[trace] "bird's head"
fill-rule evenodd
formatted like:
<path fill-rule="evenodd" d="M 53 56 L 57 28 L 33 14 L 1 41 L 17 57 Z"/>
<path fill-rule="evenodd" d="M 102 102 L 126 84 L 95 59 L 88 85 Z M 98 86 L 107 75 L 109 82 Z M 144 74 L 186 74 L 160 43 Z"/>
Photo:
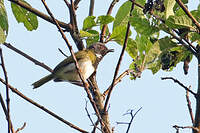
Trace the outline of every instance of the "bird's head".
<path fill-rule="evenodd" d="M 98 42 L 93 44 L 88 48 L 94 50 L 94 52 L 97 58 L 100 60 L 108 53 L 110 52 L 114 52 L 114 49 L 109 49 L 102 43 Z"/>

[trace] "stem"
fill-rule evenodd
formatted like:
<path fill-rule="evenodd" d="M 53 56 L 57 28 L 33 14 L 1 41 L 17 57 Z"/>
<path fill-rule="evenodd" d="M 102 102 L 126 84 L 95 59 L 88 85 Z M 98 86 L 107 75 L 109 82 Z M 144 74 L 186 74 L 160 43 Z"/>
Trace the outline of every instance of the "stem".
<path fill-rule="evenodd" d="M 197 127 L 199 130 L 199 131 L 195 130 L 193 130 L 193 133 L 200 133 L 200 63 L 200 59 L 198 56 L 198 87 L 196 101 L 196 107 L 195 120 L 194 127 Z"/>
<path fill-rule="evenodd" d="M 2 49 L 0 48 L 1 63 L 1 64 L 3 71 L 5 79 L 6 85 L 5 83 L 6 87 L 6 100 L 7 110 L 7 114 L 8 128 L 8 133 L 10 133 L 11 127 L 10 111 L 10 102 L 9 91 L 8 82 L 8 78 L 5 66 L 4 61 L 3 54 L 2 53 Z"/>
<path fill-rule="evenodd" d="M 83 133 L 88 133 L 88 132 L 71 123 L 65 120 L 61 117 L 57 115 L 43 106 L 34 101 L 23 94 L 15 88 L 13 87 L 9 84 L 8 85 L 8 86 L 11 90 L 13 92 L 28 102 L 44 111 L 45 112 L 49 114 L 55 118 L 59 120 L 72 128 L 79 131 Z M 3 82 L 1 83 L 6 84 L 6 82 L 2 79 L 0 77 L 0 82 Z"/>

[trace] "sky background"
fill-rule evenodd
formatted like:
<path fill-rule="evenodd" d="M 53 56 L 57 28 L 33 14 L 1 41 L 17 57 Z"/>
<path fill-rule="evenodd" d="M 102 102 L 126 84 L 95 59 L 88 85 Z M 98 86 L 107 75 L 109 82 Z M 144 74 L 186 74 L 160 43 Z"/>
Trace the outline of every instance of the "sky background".
<path fill-rule="evenodd" d="M 117 125 L 116 122 L 128 122 L 131 116 L 122 116 L 130 109 L 136 111 L 141 107 L 143 108 L 134 119 L 129 133 L 156 133 L 160 132 L 165 133 L 175 133 L 175 129 L 172 128 L 173 125 L 187 126 L 191 126 L 191 122 L 187 107 L 185 96 L 185 90 L 178 85 L 173 83 L 171 80 L 163 81 L 159 78 L 167 76 L 171 76 L 178 79 L 187 86 L 191 85 L 193 90 L 196 91 L 197 85 L 197 61 L 194 57 L 190 65 L 189 74 L 185 76 L 182 68 L 183 64 L 181 63 L 171 72 L 166 72 L 160 71 L 154 75 L 148 70 L 144 71 L 140 79 L 132 80 L 127 76 L 115 87 L 111 96 L 109 112 L 111 124 L 115 129 L 115 133 L 122 133 L 126 131 L 127 125 Z M 41 87 L 33 91 L 31 84 L 50 72 L 34 64 L 20 55 L 5 47 L 1 46 L 3 50 L 4 59 L 8 75 L 9 84 L 15 87 L 25 95 L 54 112 L 68 121 L 76 125 L 85 130 L 89 131 L 93 128 L 85 110 L 86 102 L 88 100 L 84 89 L 66 82 L 60 83 L 50 82 Z M 39 26 L 37 30 L 30 32 L 26 30 L 22 24 L 18 24 L 11 12 L 10 2 L 5 1 L 9 23 L 9 32 L 7 41 L 17 48 L 23 51 L 38 60 L 53 68 L 65 58 L 57 49 L 60 48 L 70 56 L 70 53 L 55 25 L 53 25 L 39 18 Z M 26 133 L 45 132 L 52 133 L 56 132 L 63 133 L 78 133 L 78 132 L 29 103 L 10 91 L 11 117 L 15 129 L 21 127 L 25 121 L 27 126 L 20 133 Z M 116 51 L 107 55 L 100 64 L 97 71 L 97 81 L 102 93 L 111 83 L 113 78 L 114 72 L 122 47 L 115 43 L 111 42 L 106 45 Z M 62 0 L 58 1 L 46 1 L 56 18 L 65 22 L 69 22 L 68 10 Z M 88 14 L 89 2 L 81 1 L 77 13 L 77 17 L 80 30 L 84 19 Z M 104 15 L 107 11 L 111 0 L 96 1 L 94 14 L 95 16 Z M 0 108 L 0 133 L 7 133 L 7 123 L 2 108 Z M 126 52 L 121 65 L 119 75 L 127 69 L 132 60 Z M 40 0 L 36 1 L 27 0 L 34 8 L 46 12 Z M 189 4 L 189 9 L 196 9 L 200 1 L 196 0 Z M 121 0 L 114 8 L 112 16 L 114 16 L 119 8 L 125 1 Z M 0 92 L 6 99 L 5 86 L 0 83 Z M 75 46 L 68 33 L 65 34 L 73 46 L 74 51 L 78 51 Z M 93 118 L 95 118 L 93 109 L 88 102 L 88 109 Z M 192 106 L 194 112 L 194 99 L 191 95 Z M 191 129 L 185 129 L 180 133 L 187 133 Z M 1 77 L 3 77 L 2 69 L 1 72 Z"/>

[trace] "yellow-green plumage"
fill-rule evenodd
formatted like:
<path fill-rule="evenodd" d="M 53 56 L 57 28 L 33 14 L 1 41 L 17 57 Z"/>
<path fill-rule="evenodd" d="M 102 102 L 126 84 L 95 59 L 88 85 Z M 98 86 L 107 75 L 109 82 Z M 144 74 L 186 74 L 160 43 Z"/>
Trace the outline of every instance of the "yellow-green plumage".
<path fill-rule="evenodd" d="M 63 80 L 72 82 L 75 81 L 79 81 L 80 79 L 80 78 L 76 69 L 74 69 L 75 65 L 72 56 L 70 56 L 57 65 L 53 71 L 52 74 L 50 74 L 37 81 L 32 84 L 35 87 L 33 88 L 37 88 L 49 81 L 53 79 L 56 79 L 57 81 L 61 81 Z M 94 72 L 95 68 L 93 68 L 96 61 L 96 56 L 92 49 L 90 50 L 86 49 L 88 50 L 83 50 L 76 53 L 75 54 L 76 58 L 78 62 L 79 66 L 84 78 L 86 79 Z M 88 72 L 89 72 L 89 74 L 85 74 Z M 70 67 L 71 64 L 71 69 Z M 87 68 L 86 66 L 87 64 Z"/>
<path fill-rule="evenodd" d="M 85 50 L 79 51 L 76 53 L 75 54 L 81 73 L 85 80 L 86 79 L 87 79 L 96 71 L 98 63 L 100 62 L 105 55 L 109 52 L 113 52 L 113 49 L 107 49 L 107 47 L 103 44 L 99 42 L 97 42 L 90 46 L 89 47 L 89 48 Z M 49 81 L 53 79 L 54 79 L 55 82 L 63 81 L 67 81 L 74 84 L 81 86 L 83 85 L 78 73 L 72 56 L 70 56 L 64 60 L 56 66 L 52 73 L 45 77 L 39 80 L 32 84 L 35 87 L 33 88 L 37 88 Z"/>

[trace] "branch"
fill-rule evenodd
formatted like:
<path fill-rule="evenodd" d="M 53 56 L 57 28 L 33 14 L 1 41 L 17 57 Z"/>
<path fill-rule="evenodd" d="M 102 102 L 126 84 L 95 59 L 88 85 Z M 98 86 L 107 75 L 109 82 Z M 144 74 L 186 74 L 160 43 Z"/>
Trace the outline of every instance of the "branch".
<path fill-rule="evenodd" d="M 122 79 L 123 78 L 127 75 L 129 75 L 129 74 L 132 70 L 129 69 L 125 71 L 115 80 L 114 85 L 114 86 L 119 83 Z M 109 86 L 109 87 L 105 92 L 104 90 L 103 96 L 106 97 L 106 96 L 110 90 L 111 88 L 111 86 Z"/>
<path fill-rule="evenodd" d="M 179 130 L 180 128 L 183 129 L 189 128 L 195 130 L 195 131 L 199 131 L 199 129 L 195 127 L 191 126 L 182 126 L 174 125 L 173 128 L 174 128 L 178 131 L 176 132 L 179 133 Z"/>
<path fill-rule="evenodd" d="M 183 3 L 181 0 L 176 0 L 176 1 L 186 14 L 193 22 L 196 26 L 198 28 L 198 32 L 200 32 L 200 24 L 199 23 L 193 16 L 187 8 Z"/>
<path fill-rule="evenodd" d="M 187 91 L 188 91 L 192 94 L 193 94 L 196 99 L 197 95 L 197 94 L 191 90 L 182 83 L 176 79 L 175 79 L 172 77 L 162 77 L 161 80 L 165 80 L 169 79 L 173 80 L 176 84 L 177 83 Z"/>
<path fill-rule="evenodd" d="M 33 8 L 27 4 L 26 4 L 23 2 L 19 0 L 7 0 L 14 3 L 27 10 L 31 12 L 41 18 L 53 24 L 55 24 L 51 18 L 52 17 L 50 17 L 47 15 L 34 8 Z M 70 30 L 71 32 L 71 25 L 69 24 L 67 24 L 58 20 L 57 21 L 61 27 L 65 29 L 65 30 L 69 32 Z"/>
<path fill-rule="evenodd" d="M 7 120 L 8 121 L 7 115 L 8 117 L 7 112 L 6 105 L 5 104 L 2 96 L 0 92 L 0 102 L 2 107 Z M 12 133 L 15 133 L 11 120 L 10 121 L 11 129 Z"/>
<path fill-rule="evenodd" d="M 64 1 L 67 6 L 69 10 L 70 15 L 70 19 L 71 29 L 70 34 L 74 41 L 76 45 L 79 50 L 83 50 L 84 49 L 84 45 L 82 40 L 80 36 L 80 34 L 78 28 L 76 16 L 76 12 L 74 11 L 76 11 L 75 6 L 73 0 L 71 0 L 71 4 L 66 0 L 64 0 Z"/>
<path fill-rule="evenodd" d="M 105 26 L 104 24 L 101 31 L 100 42 L 104 43 L 102 42 L 104 42 L 104 37 L 106 33 L 107 25 L 106 23 Z M 107 15 L 110 15 L 112 12 L 112 10 L 115 5 L 119 0 L 113 0 L 109 7 L 108 12 L 107 10 Z"/>
<path fill-rule="evenodd" d="M 78 7 L 78 5 L 81 0 L 75 0 L 74 2 L 74 6 L 76 10 Z"/>
<path fill-rule="evenodd" d="M 179 43 L 183 45 L 185 47 L 196 56 L 197 56 L 196 50 L 197 51 L 195 47 L 186 39 L 184 38 L 180 38 L 178 37 L 174 34 L 170 32 L 166 32 L 169 34 L 178 41 L 179 41 Z M 164 20 L 157 15 L 153 14 L 153 12 L 151 12 L 150 15 L 151 15 L 162 22 L 163 23 L 165 24 L 165 20 Z M 136 6 L 140 7 L 140 8 L 144 9 L 145 8 L 141 5 L 135 2 L 134 2 Z M 172 30 L 178 34 L 180 33 L 176 30 L 174 29 L 173 29 Z M 186 41 L 187 43 L 188 44 L 185 43 Z M 133 0 L 129 0 L 131 1 Z"/>
<path fill-rule="evenodd" d="M 23 126 L 17 129 L 15 133 L 17 133 L 22 130 L 26 127 L 26 122 L 24 122 Z"/>
<path fill-rule="evenodd" d="M 79 131 L 83 133 L 88 133 L 88 132 L 82 129 L 81 129 L 73 124 L 65 120 L 61 117 L 57 115 L 43 106 L 34 101 L 23 94 L 15 88 L 8 84 L 8 86 L 11 90 L 13 92 L 28 102 L 39 108 L 45 112 L 49 114 L 55 118 L 59 120 L 72 128 Z M 1 81 L 4 85 L 5 84 L 7 83 L 1 78 L 0 79 L 0 83 Z"/>
<path fill-rule="evenodd" d="M 91 103 L 95 111 L 97 116 L 100 121 L 100 122 L 103 127 L 105 126 L 102 120 L 98 109 L 90 93 L 88 82 L 87 84 L 84 78 L 83 79 L 82 73 L 81 73 L 79 68 L 80 68 L 78 64 L 77 60 L 74 53 L 72 49 L 72 47 L 69 43 L 63 31 L 56 20 L 51 12 L 48 7 L 45 1 L 46 0 L 41 0 L 47 11 L 52 18 L 56 25 L 59 30 L 59 31 L 61 34 L 69 49 L 75 64 L 76 68 L 81 80 L 83 83 L 84 88 Z"/>
<path fill-rule="evenodd" d="M 89 12 L 89 16 L 93 16 L 94 8 L 94 6 L 95 0 L 90 0 L 90 5 Z"/>
<path fill-rule="evenodd" d="M 125 50 L 127 46 L 128 36 L 130 28 L 130 24 L 128 21 L 127 28 L 125 38 L 122 50 L 117 64 L 114 75 L 110 90 L 109 89 L 108 95 L 105 102 L 104 108 L 104 112 L 106 112 L 108 104 L 111 94 L 112 90 L 113 90 L 115 81 L 118 74 L 121 63 Z M 132 10 L 133 12 L 134 6 L 134 0 L 133 0 L 130 12 L 130 17 L 131 15 Z"/>
<path fill-rule="evenodd" d="M 192 123 L 194 124 L 194 118 L 191 105 L 191 102 L 189 98 L 189 91 L 187 89 L 186 93 L 186 97 L 188 110 L 191 118 Z M 189 88 L 190 88 L 190 87 L 189 86 Z"/>
<path fill-rule="evenodd" d="M 8 82 L 8 78 L 5 66 L 4 61 L 3 54 L 2 53 L 2 49 L 0 48 L 1 63 L 1 64 L 3 71 L 5 79 L 6 85 L 5 83 L 6 87 L 6 98 L 7 110 L 7 114 L 8 128 L 8 133 L 10 133 L 11 127 L 10 111 L 10 100 L 9 91 Z"/>
<path fill-rule="evenodd" d="M 138 112 L 142 109 L 142 107 L 140 108 L 133 114 L 133 110 L 129 110 L 131 111 L 123 115 L 131 114 L 129 115 L 131 115 L 131 119 L 130 122 L 117 122 L 117 124 L 124 124 L 128 125 L 126 133 L 128 133 L 130 129 L 131 123 L 132 125 L 133 120 Z"/>
<path fill-rule="evenodd" d="M 27 59 L 33 62 L 34 63 L 36 64 L 34 65 L 38 65 L 42 67 L 50 72 L 54 71 L 49 67 L 43 63 L 40 62 L 30 56 L 18 49 L 14 47 L 9 43 L 5 43 L 7 42 L 3 43 L 3 45 L 10 49 L 23 56 Z"/>

